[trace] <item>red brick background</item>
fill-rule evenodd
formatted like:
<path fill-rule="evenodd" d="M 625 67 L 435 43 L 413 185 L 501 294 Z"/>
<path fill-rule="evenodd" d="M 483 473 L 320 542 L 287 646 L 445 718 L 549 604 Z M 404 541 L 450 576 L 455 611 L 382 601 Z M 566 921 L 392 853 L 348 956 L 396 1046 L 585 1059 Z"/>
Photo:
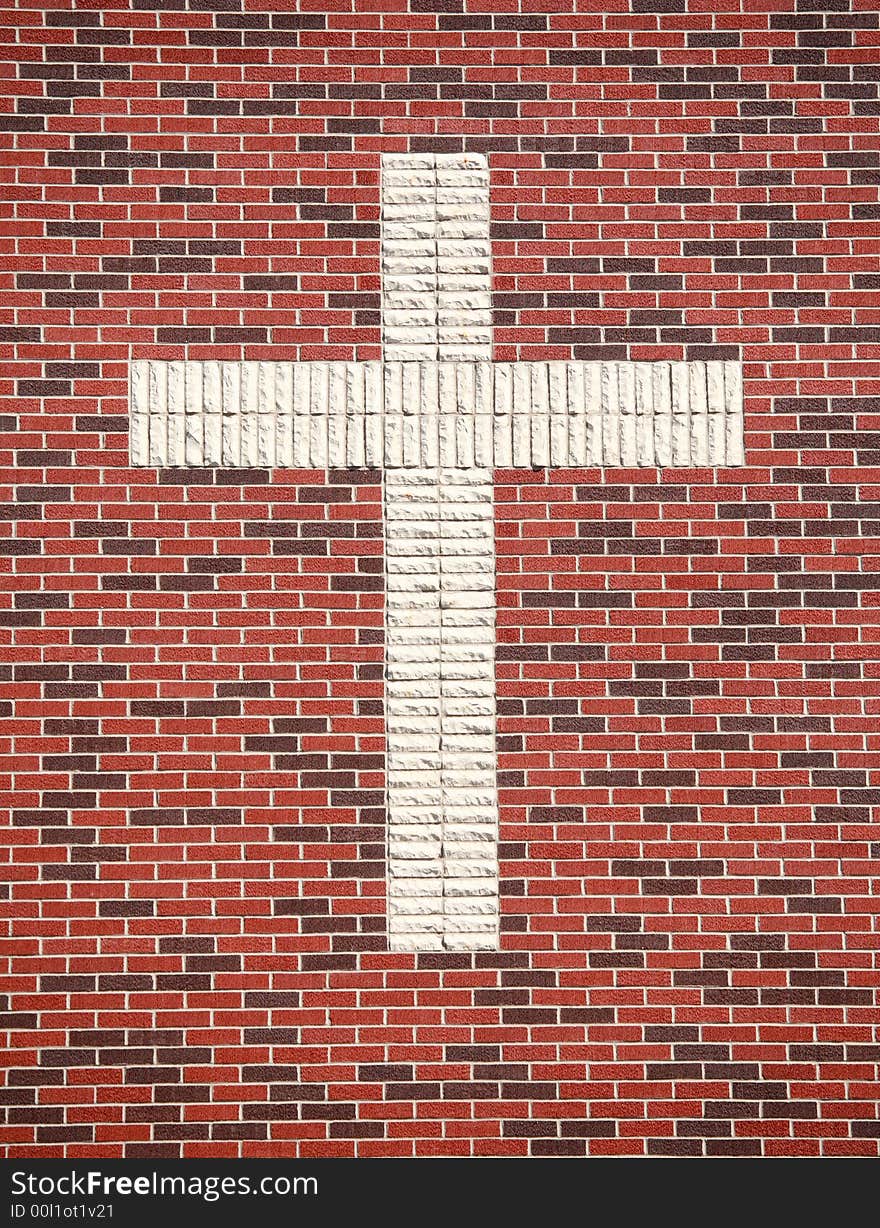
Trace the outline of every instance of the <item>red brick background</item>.
<path fill-rule="evenodd" d="M 875 0 L 613 0 L 602 5 L 418 0 L 294 7 L 261 0 L 78 0 L 74 8 L 28 3 L 3 13 L 3 248 L 0 344 L 4 475 L 2 625 L 5 804 L 3 1145 L 8 1154 L 91 1156 L 484 1155 L 876 1155 L 878 1147 L 878 981 L 880 485 L 880 10 Z M 136 471 L 126 466 L 128 358 L 371 358 L 379 353 L 378 170 L 381 151 L 486 151 L 492 170 L 495 334 L 497 358 L 740 358 L 745 363 L 748 467 L 731 471 L 499 471 L 497 488 L 499 744 L 502 815 L 502 951 L 475 955 L 388 955 L 384 915 L 383 569 L 379 473 Z"/>

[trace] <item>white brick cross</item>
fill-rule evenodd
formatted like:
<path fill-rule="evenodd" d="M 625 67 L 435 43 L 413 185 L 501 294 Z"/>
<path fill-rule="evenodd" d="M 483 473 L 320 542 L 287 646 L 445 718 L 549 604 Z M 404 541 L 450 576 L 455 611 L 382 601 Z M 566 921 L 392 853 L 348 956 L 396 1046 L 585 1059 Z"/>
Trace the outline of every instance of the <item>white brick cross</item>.
<path fill-rule="evenodd" d="M 393 155 L 382 157 L 382 362 L 134 362 L 131 371 L 131 461 L 141 466 L 382 467 L 386 582 L 385 672 L 389 940 L 393 950 L 496 949 L 499 940 L 498 835 L 495 736 L 495 582 L 493 468 L 742 465 L 742 392 L 738 363 L 491 362 L 489 168 L 481 155 Z"/>

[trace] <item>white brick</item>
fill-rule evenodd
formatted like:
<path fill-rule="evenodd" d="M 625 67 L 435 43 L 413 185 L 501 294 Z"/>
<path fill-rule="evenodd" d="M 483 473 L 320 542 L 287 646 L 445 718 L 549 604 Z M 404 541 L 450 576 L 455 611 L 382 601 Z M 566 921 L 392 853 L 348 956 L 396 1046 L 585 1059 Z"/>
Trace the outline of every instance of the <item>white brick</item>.
<path fill-rule="evenodd" d="M 188 404 L 187 371 L 189 364 L 181 363 L 173 363 L 168 365 L 166 390 L 167 400 L 166 420 L 167 456 L 166 462 L 170 467 L 184 466 L 197 463 L 195 459 L 187 460 L 187 433 L 186 429 L 187 415 L 191 418 L 196 414 L 200 407 L 196 397 Z"/>
<path fill-rule="evenodd" d="M 149 369 L 145 362 L 131 363 L 129 385 L 130 425 L 130 464 L 134 467 L 149 466 L 150 460 L 149 434 L 151 414 L 150 410 Z"/>
<path fill-rule="evenodd" d="M 413 469 L 386 472 L 384 487 L 387 532 L 386 667 L 387 756 L 389 824 L 389 929 L 393 949 L 425 949 L 424 936 L 430 934 L 433 950 L 447 946 L 447 934 L 456 950 L 497 943 L 497 798 L 495 768 L 494 654 L 495 636 L 491 592 L 474 619 L 471 586 L 488 581 L 494 590 L 494 522 L 490 470 Z M 471 703 L 465 729 L 454 708 L 462 701 L 414 698 L 408 681 L 417 671 L 422 691 L 432 678 L 438 696 L 459 688 L 458 678 L 488 694 L 482 704 Z M 480 899 L 479 925 L 460 926 L 459 915 L 468 891 Z M 424 565 L 432 562 L 433 606 L 425 607 L 420 589 Z M 418 886 L 435 879 L 441 884 L 441 896 L 425 901 Z M 463 388 L 473 387 L 473 373 L 464 378 Z M 474 839 L 474 829 L 486 834 L 483 840 Z M 413 925 L 414 916 L 429 925 Z M 473 572 L 478 559 L 484 572 Z"/>

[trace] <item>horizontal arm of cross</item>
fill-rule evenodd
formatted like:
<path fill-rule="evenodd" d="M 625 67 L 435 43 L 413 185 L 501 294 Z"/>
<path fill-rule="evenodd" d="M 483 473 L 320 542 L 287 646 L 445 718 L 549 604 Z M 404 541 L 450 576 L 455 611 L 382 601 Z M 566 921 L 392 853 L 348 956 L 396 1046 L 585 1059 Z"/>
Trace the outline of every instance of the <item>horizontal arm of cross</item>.
<path fill-rule="evenodd" d="M 743 464 L 742 386 L 739 364 L 727 362 L 396 362 L 137 362 L 131 368 L 131 458 L 133 465 L 327 468 L 441 466 L 445 467 L 728 466 Z"/>

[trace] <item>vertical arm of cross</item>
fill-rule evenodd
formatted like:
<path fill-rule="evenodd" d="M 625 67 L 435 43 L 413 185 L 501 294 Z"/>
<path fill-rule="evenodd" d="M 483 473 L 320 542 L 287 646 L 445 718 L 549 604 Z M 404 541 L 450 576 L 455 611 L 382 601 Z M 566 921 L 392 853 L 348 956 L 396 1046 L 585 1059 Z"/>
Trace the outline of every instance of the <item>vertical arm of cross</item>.
<path fill-rule="evenodd" d="M 389 156 L 383 159 L 382 200 L 383 353 L 386 361 L 403 363 L 399 415 L 386 399 L 387 424 L 393 434 L 399 420 L 403 453 L 415 445 L 413 458 L 386 453 L 384 508 L 386 531 L 386 705 L 388 796 L 388 922 L 391 947 L 424 950 L 493 948 L 498 942 L 498 810 L 495 751 L 495 584 L 492 468 L 476 464 L 473 445 L 462 455 L 456 447 L 456 429 L 473 439 L 476 404 L 469 375 L 446 365 L 491 361 L 489 200 L 488 169 L 483 157 Z"/>

